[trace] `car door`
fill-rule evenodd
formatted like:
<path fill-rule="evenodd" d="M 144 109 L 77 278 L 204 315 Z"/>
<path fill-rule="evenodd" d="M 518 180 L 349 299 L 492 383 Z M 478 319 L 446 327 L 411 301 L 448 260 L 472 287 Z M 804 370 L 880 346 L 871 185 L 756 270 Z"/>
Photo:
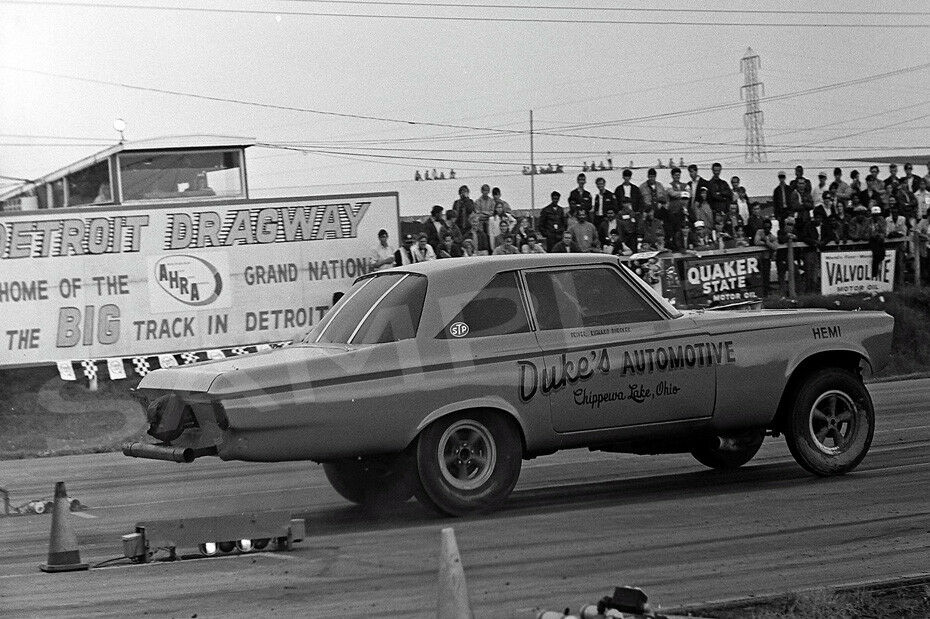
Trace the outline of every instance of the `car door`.
<path fill-rule="evenodd" d="M 733 357 L 725 342 L 711 342 L 689 317 L 672 317 L 640 287 L 628 279 L 634 276 L 609 263 L 524 271 L 523 278 L 536 334 L 545 359 L 543 367 L 523 367 L 521 379 L 521 398 L 548 398 L 553 429 L 559 433 L 665 422 L 712 416 L 716 389 L 716 364 Z"/>

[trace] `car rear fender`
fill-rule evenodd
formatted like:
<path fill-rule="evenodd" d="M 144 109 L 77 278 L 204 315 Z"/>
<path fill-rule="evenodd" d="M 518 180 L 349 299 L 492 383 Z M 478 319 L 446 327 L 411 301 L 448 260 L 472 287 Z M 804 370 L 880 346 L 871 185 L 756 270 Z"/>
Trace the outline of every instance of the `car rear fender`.
<path fill-rule="evenodd" d="M 497 413 L 510 418 L 519 429 L 524 453 L 527 449 L 525 421 L 511 404 L 502 398 L 496 397 L 471 398 L 470 399 L 448 404 L 433 411 L 423 418 L 416 428 L 413 436 L 409 437 L 409 442 L 413 441 L 424 429 L 437 420 L 448 415 L 471 410 L 482 410 Z"/>

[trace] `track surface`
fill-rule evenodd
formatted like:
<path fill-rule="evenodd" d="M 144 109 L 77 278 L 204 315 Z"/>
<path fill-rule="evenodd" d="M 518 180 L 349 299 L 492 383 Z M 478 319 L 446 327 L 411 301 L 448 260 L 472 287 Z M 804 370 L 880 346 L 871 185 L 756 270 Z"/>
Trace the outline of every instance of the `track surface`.
<path fill-rule="evenodd" d="M 68 574 L 41 574 L 37 565 L 46 559 L 50 516 L 0 517 L 0 613 L 4 616 L 119 616 L 143 614 L 158 616 L 429 616 L 435 612 L 439 529 L 454 525 L 474 609 L 479 617 L 517 617 L 531 607 L 562 608 L 595 601 L 621 583 L 640 586 L 661 606 L 919 573 L 930 567 L 930 379 L 873 385 L 878 427 L 870 454 L 852 475 L 824 480 L 809 476 L 792 461 L 782 439 L 767 439 L 759 455 L 743 469 L 729 473 L 710 472 L 687 456 L 632 456 L 570 451 L 524 463 L 521 480 L 505 509 L 489 516 L 454 521 L 434 518 L 413 501 L 391 513 L 373 516 L 343 502 L 328 485 L 321 467 L 310 463 L 250 464 L 203 459 L 189 465 L 137 460 L 111 454 L 0 462 L 0 482 L 22 501 L 51 494 L 55 480 L 65 480 L 70 494 L 92 507 L 80 517 L 70 517 L 85 561 L 96 562 L 121 555 L 120 537 L 141 520 L 269 509 L 292 510 L 308 518 L 309 537 L 291 553 L 267 553 L 104 568 Z"/>

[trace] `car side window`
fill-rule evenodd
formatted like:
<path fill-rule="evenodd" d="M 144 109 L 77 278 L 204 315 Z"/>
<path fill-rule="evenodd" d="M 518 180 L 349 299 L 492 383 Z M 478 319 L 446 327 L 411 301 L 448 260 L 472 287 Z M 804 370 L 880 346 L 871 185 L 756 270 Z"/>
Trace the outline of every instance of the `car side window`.
<path fill-rule="evenodd" d="M 529 326 L 522 298 L 518 287 L 516 272 L 498 273 L 475 297 L 473 297 L 436 337 L 442 339 L 472 338 L 490 336 L 504 335 L 529 332 Z"/>
<path fill-rule="evenodd" d="M 542 331 L 549 330 L 635 323 L 659 320 L 663 317 L 625 281 L 615 269 L 608 267 L 591 267 L 585 268 L 561 270 L 552 272 L 531 271 L 526 273 L 526 280 L 535 311 L 538 328 Z"/>

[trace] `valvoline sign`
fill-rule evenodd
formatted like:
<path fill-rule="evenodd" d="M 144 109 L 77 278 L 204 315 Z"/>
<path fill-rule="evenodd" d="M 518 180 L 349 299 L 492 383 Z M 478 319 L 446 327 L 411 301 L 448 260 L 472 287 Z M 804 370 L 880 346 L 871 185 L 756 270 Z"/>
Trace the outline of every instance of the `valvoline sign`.
<path fill-rule="evenodd" d="M 157 258 L 150 258 L 148 275 L 151 311 L 158 313 L 182 311 L 191 308 L 229 307 L 228 281 L 229 277 L 228 259 L 225 251 L 206 252 L 198 256 L 187 254 L 171 254 Z"/>

